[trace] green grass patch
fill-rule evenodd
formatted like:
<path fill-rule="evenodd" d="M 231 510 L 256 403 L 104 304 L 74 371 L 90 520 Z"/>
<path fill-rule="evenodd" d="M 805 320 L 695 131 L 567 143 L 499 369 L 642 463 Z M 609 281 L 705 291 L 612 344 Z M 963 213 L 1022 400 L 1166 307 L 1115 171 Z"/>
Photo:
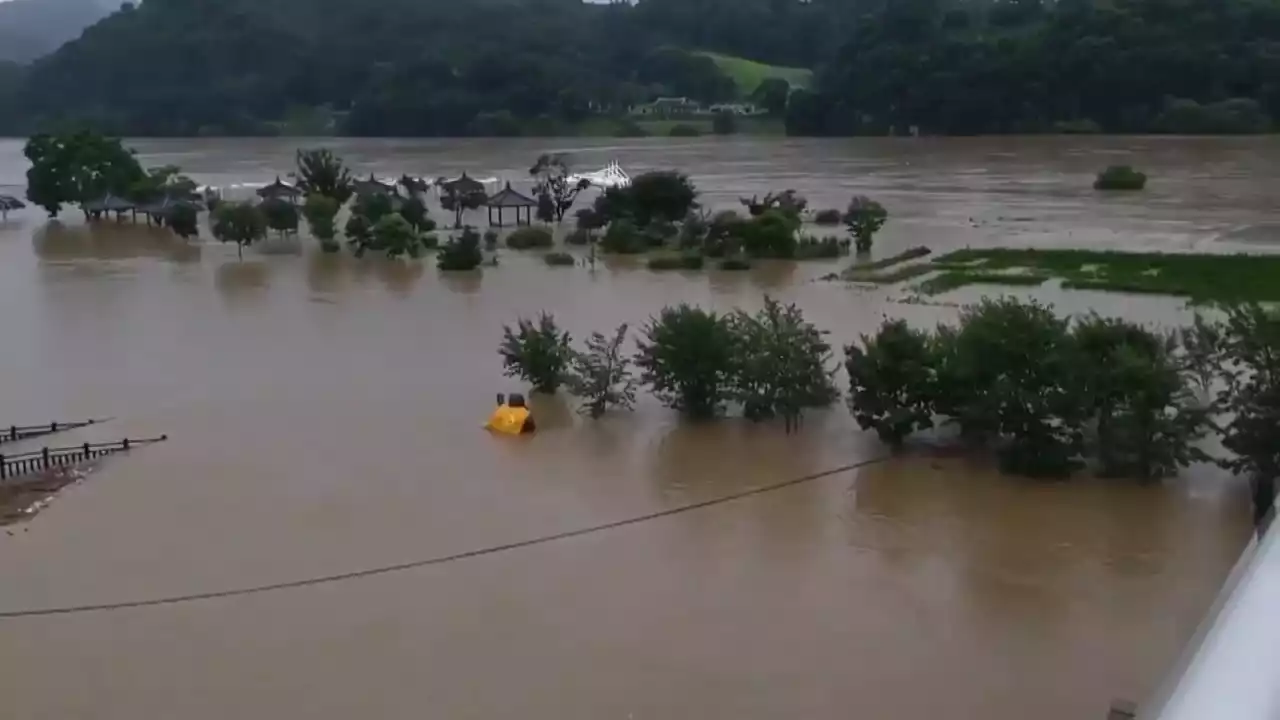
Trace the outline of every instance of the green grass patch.
<path fill-rule="evenodd" d="M 937 295 L 966 286 L 980 284 L 1018 286 L 1037 286 L 1050 279 L 1047 275 L 1031 274 L 988 273 L 964 270 L 952 270 L 943 272 L 937 276 L 921 282 L 916 289 L 925 295 Z"/>
<path fill-rule="evenodd" d="M 1059 250 L 993 248 L 960 250 L 935 259 L 933 265 L 946 270 L 989 276 L 996 271 L 1022 269 L 1042 279 L 1059 278 L 1066 288 L 1188 297 L 1198 302 L 1235 301 L 1280 302 L 1280 255 L 1136 253 L 1116 251 Z M 1020 284 L 1023 276 L 1002 274 L 998 281 L 1004 284 Z"/>
<path fill-rule="evenodd" d="M 777 77 L 786 80 L 793 89 L 808 87 L 812 84 L 813 72 L 808 69 L 769 65 L 740 57 L 711 52 L 699 52 L 698 54 L 712 59 L 723 73 L 732 79 L 743 97 L 748 97 L 765 79 Z"/>
<path fill-rule="evenodd" d="M 939 269 L 931 264 L 923 264 L 906 266 L 889 272 L 878 272 L 874 270 L 864 271 L 860 268 L 848 271 L 843 275 L 842 279 L 854 282 L 882 284 L 894 284 L 939 271 Z"/>

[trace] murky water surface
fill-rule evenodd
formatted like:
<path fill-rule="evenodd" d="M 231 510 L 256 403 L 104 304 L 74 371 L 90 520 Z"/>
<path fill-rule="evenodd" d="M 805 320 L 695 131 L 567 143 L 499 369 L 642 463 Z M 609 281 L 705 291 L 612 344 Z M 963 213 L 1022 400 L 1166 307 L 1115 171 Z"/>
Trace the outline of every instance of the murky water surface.
<path fill-rule="evenodd" d="M 533 548 L 358 581 L 223 600 L 68 616 L 0 621 L 0 691 L 8 718 L 547 718 L 972 718 L 984 720 L 1102 718 L 1112 696 L 1146 697 L 1192 632 L 1248 536 L 1246 499 L 1236 483 L 1204 468 L 1158 487 L 1086 481 L 1050 485 L 1007 479 L 963 461 L 916 458 L 877 465 L 716 507 Z M 840 407 L 810 418 L 798 436 L 737 421 L 687 428 L 646 398 L 635 413 L 588 424 L 564 404 L 541 403 L 536 437 L 499 440 L 479 430 L 495 392 L 513 389 L 495 352 L 503 322 L 546 308 L 577 335 L 643 321 L 667 302 L 757 308 L 764 292 L 797 303 L 840 344 L 872 328 L 885 313 L 928 324 L 953 317 L 955 308 L 897 304 L 901 289 L 863 290 L 812 281 L 835 264 L 774 265 L 743 274 L 655 274 L 625 263 L 559 270 L 509 252 L 481 277 L 445 277 L 426 267 L 304 255 L 245 255 L 214 243 L 191 245 L 133 226 L 85 229 L 73 210 L 59 226 L 28 210 L 0 225 L 1 423 L 117 417 L 65 441 L 170 434 L 170 441 L 108 462 L 31 521 L 0 532 L 0 611 L 133 600 L 250 586 L 443 555 L 631 517 L 882 455 Z M 995 244 L 1183 249 L 1266 249 L 1280 234 L 1273 214 L 1280 150 L 1274 139 L 1214 140 L 1005 139 L 976 141 L 690 142 L 343 142 L 336 148 L 366 174 L 499 175 L 519 182 L 539 151 L 564 149 L 583 170 L 617 159 L 630 171 L 675 166 L 691 172 L 711 206 L 736 206 L 738 197 L 793 186 L 819 207 L 841 206 L 853 192 L 875 195 L 893 213 L 875 252 Z M 290 168 L 295 141 L 138 142 L 145 163 L 177 163 L 204 183 L 265 181 Z M 1093 308 L 1162 323 L 1186 319 L 1176 302 L 1032 290 L 1069 313 Z M 1146 194 L 1099 197 L 1089 187 L 1093 171 L 1127 161 L 1153 176 Z M 0 190 L 24 182 L 20 142 L 0 142 Z M 970 288 L 941 300 L 960 303 L 997 289 Z"/>

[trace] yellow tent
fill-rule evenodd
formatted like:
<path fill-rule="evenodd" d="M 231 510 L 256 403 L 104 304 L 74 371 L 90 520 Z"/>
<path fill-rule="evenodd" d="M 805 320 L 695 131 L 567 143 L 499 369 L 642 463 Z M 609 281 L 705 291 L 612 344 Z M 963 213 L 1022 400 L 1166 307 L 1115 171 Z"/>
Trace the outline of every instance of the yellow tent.
<path fill-rule="evenodd" d="M 514 435 L 531 432 L 535 429 L 528 407 L 513 407 L 504 403 L 495 409 L 485 426 L 489 430 L 503 434 Z"/>

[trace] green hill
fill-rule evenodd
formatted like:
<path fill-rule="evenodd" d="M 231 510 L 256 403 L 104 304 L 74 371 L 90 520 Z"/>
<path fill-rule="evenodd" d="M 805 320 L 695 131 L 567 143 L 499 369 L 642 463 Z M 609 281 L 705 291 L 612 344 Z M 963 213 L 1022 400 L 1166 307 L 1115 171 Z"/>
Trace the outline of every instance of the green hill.
<path fill-rule="evenodd" d="M 697 53 L 715 61 L 720 70 L 733 80 L 742 96 L 748 96 L 765 80 L 771 78 L 780 78 L 785 80 L 794 88 L 808 87 L 812 81 L 812 71 L 808 69 L 769 65 L 740 57 L 711 52 Z"/>

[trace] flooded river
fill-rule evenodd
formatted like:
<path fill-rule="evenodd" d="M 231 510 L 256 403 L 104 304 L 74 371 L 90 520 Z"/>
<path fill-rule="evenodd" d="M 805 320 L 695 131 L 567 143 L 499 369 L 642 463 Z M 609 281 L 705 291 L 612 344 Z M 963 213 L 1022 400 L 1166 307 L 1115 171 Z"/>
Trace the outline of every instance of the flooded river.
<path fill-rule="evenodd" d="M 1088 481 L 1048 485 L 1000 477 L 971 462 L 918 458 L 875 464 L 762 495 L 557 542 L 362 579 L 197 602 L 0 621 L 0 689 L 7 719 L 411 718 L 650 719 L 690 718 L 1101 719 L 1112 697 L 1146 698 L 1194 630 L 1248 537 L 1248 501 L 1239 484 L 1203 467 L 1158 487 Z M 480 430 L 496 392 L 513 390 L 496 352 L 503 324 L 545 308 L 577 336 L 643 320 L 669 302 L 757 308 L 764 292 L 796 303 L 841 346 L 889 314 L 925 324 L 954 317 L 955 308 L 896 303 L 902 289 L 866 290 L 812 281 L 838 264 L 773 265 L 742 274 L 655 274 L 628 264 L 548 269 L 535 257 L 508 252 L 480 277 L 442 277 L 433 266 L 317 256 L 246 253 L 209 241 L 192 245 L 131 225 L 86 229 L 73 209 L 55 226 L 30 209 L 0 225 L 1 424 L 111 416 L 116 419 L 51 444 L 168 434 L 171 440 L 110 461 L 32 520 L 0 530 L 0 612 L 136 600 L 243 588 L 432 558 L 630 518 L 878 457 L 884 450 L 839 407 L 811 417 L 798 436 L 736 420 L 686 427 L 642 393 L 636 412 L 588 423 L 565 404 L 539 403 L 537 436 L 502 440 Z M 710 206 L 736 206 L 738 197 L 793 186 L 819 207 L 841 207 L 854 192 L 876 196 L 892 213 L 875 251 L 881 256 L 922 243 L 938 249 L 991 244 L 1187 249 L 1270 248 L 1280 149 L 1273 139 L 1011 139 L 922 141 L 343 141 L 335 148 L 364 174 L 493 175 L 521 183 L 538 152 L 564 149 L 584 171 L 616 159 L 630 172 L 672 166 L 690 171 Z M 145 164 L 175 163 L 204 183 L 265 182 L 289 170 L 296 141 L 137 142 Z M 1156 322 L 1182 322 L 1188 314 L 1171 301 L 1044 290 L 1032 292 L 1071 313 L 1092 307 Z M 1146 194 L 1100 198 L 1089 187 L 1094 171 L 1110 163 L 1133 163 L 1153 176 Z M 0 187 L 24 183 L 20 143 L 0 140 Z M 985 290 L 972 287 L 940 300 L 965 303 Z"/>

